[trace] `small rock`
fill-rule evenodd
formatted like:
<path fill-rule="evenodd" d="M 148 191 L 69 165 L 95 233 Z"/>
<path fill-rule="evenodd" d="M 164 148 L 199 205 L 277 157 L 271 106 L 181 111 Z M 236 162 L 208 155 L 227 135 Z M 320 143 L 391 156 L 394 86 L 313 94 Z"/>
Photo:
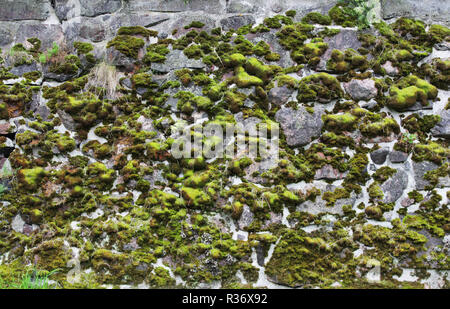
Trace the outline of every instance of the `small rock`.
<path fill-rule="evenodd" d="M 375 81 L 371 79 L 366 79 L 362 80 L 354 79 L 349 82 L 344 84 L 344 88 L 349 95 L 356 101 L 363 100 L 369 100 L 377 96 L 377 89 L 375 85 Z"/>
<path fill-rule="evenodd" d="M 270 90 L 268 94 L 269 102 L 271 103 L 279 106 L 284 104 L 288 101 L 292 94 L 294 90 L 285 85 L 281 87 L 275 87 L 271 89 Z"/>
<path fill-rule="evenodd" d="M 381 188 L 384 194 L 383 203 L 391 203 L 396 201 L 400 198 L 407 186 L 408 182 L 408 176 L 406 172 L 402 169 L 398 169 L 396 174 L 395 174 L 389 179 L 384 182 L 381 186 Z"/>
<path fill-rule="evenodd" d="M 406 153 L 399 151 L 395 151 L 394 149 L 389 155 L 389 160 L 393 163 L 402 163 L 406 161 L 409 155 Z"/>
<path fill-rule="evenodd" d="M 385 148 L 381 148 L 372 152 L 370 155 L 373 162 L 379 165 L 383 164 L 386 160 L 387 156 L 389 152 L 389 149 Z"/>
<path fill-rule="evenodd" d="M 440 113 L 441 120 L 435 125 L 435 126 L 431 131 L 432 135 L 436 137 L 449 138 L 450 138 L 450 110 L 445 110 Z"/>
<path fill-rule="evenodd" d="M 429 184 L 428 180 L 424 179 L 424 176 L 426 172 L 434 170 L 438 168 L 439 166 L 431 162 L 425 161 L 421 162 L 413 162 L 413 164 L 414 176 L 416 184 L 416 189 L 419 190 L 424 190 L 427 185 L 429 185 Z"/>
<path fill-rule="evenodd" d="M 243 230 L 244 228 L 249 226 L 253 221 L 254 215 L 250 209 L 249 206 L 245 205 L 244 205 L 242 214 L 238 222 L 238 226 L 240 230 Z"/>

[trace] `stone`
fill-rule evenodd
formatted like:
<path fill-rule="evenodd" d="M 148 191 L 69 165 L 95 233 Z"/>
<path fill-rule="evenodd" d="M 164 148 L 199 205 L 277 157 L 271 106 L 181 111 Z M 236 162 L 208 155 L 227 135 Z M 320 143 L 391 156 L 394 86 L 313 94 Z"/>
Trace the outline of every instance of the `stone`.
<path fill-rule="evenodd" d="M 60 21 L 69 19 L 69 12 L 71 12 L 75 7 L 75 2 L 71 0 L 54 0 L 54 7 L 55 13 L 58 18 Z"/>
<path fill-rule="evenodd" d="M 314 179 L 317 180 L 325 179 L 326 180 L 335 180 L 342 179 L 345 177 L 346 173 L 342 173 L 338 170 L 334 168 L 329 164 L 325 164 L 321 169 L 317 170 Z"/>
<path fill-rule="evenodd" d="M 84 16 L 93 17 L 104 14 L 109 14 L 117 11 L 121 8 L 122 4 L 121 0 L 79 0 L 81 7 L 81 15 Z"/>
<path fill-rule="evenodd" d="M 51 7 L 50 0 L 0 0 L 0 20 L 8 21 L 19 20 L 46 20 L 49 16 Z"/>
<path fill-rule="evenodd" d="M 253 222 L 254 216 L 254 215 L 250 209 L 249 206 L 245 205 L 244 204 L 243 211 L 239 220 L 238 221 L 238 226 L 240 230 L 242 230 L 247 227 Z"/>
<path fill-rule="evenodd" d="M 183 0 L 154 0 L 150 1 L 146 0 L 135 0 L 131 1 L 127 1 L 127 9 L 131 11 L 144 11 L 167 12 L 174 12 L 197 11 L 202 11 L 210 13 L 219 15 L 225 13 L 225 1 L 197 0 L 191 0 L 187 1 Z"/>
<path fill-rule="evenodd" d="M 391 76 L 397 76 L 399 73 L 399 69 L 393 66 L 392 62 L 390 61 L 386 61 L 381 67 L 387 72 L 385 73 Z"/>
<path fill-rule="evenodd" d="M 36 71 L 40 71 L 40 65 L 38 68 L 38 64 L 35 62 L 32 63 L 28 65 L 27 64 L 19 66 L 13 67 L 10 71 L 10 73 L 15 74 L 13 75 L 21 76 L 26 73 Z"/>
<path fill-rule="evenodd" d="M 358 50 L 362 45 L 358 38 L 358 31 L 351 29 L 342 29 L 338 34 L 332 37 L 326 37 L 324 40 L 325 43 L 328 43 L 328 48 L 322 57 L 320 62 L 317 67 L 317 71 L 327 71 L 326 64 L 331 57 L 332 52 L 335 48 L 342 51 L 350 48 L 356 50 Z"/>
<path fill-rule="evenodd" d="M 425 173 L 436 169 L 440 167 L 439 166 L 431 162 L 425 161 L 421 162 L 413 162 L 413 166 L 414 176 L 416 184 L 416 190 L 424 190 L 427 185 L 429 185 L 429 181 L 425 179 L 424 178 Z"/>
<path fill-rule="evenodd" d="M 392 151 L 389 155 L 389 159 L 391 163 L 402 163 L 406 161 L 409 155 L 406 153 L 399 151 Z"/>
<path fill-rule="evenodd" d="M 258 9 L 254 1 L 234 0 L 229 0 L 227 6 L 227 13 L 253 13 L 257 11 Z"/>
<path fill-rule="evenodd" d="M 443 110 L 440 114 L 441 119 L 431 130 L 432 135 L 436 137 L 441 137 L 446 139 L 450 138 L 450 110 Z"/>
<path fill-rule="evenodd" d="M 193 59 L 189 59 L 181 50 L 172 50 L 166 57 L 166 61 L 163 63 L 153 63 L 151 69 L 163 73 L 169 72 L 173 70 L 176 70 L 184 68 L 197 69 L 202 69 L 207 66 L 200 60 Z"/>
<path fill-rule="evenodd" d="M 347 93 L 356 101 L 364 100 L 366 101 L 376 97 L 378 91 L 375 85 L 375 81 L 371 79 L 366 79 L 362 80 L 358 79 L 353 79 L 349 82 L 344 84 L 344 88 Z"/>
<path fill-rule="evenodd" d="M 15 232 L 19 233 L 23 233 L 23 229 L 25 225 L 25 221 L 22 218 L 20 214 L 17 214 L 13 219 L 11 223 L 11 227 Z"/>
<path fill-rule="evenodd" d="M 406 172 L 402 169 L 398 169 L 396 174 L 394 174 L 391 178 L 387 180 L 381 185 L 381 189 L 384 194 L 383 203 L 390 203 L 395 202 L 402 196 L 403 192 L 407 187 L 408 183 L 408 176 Z"/>
<path fill-rule="evenodd" d="M 134 63 L 134 59 L 130 58 L 118 51 L 113 47 L 107 49 L 107 57 L 109 62 L 114 65 L 119 67 L 123 70 L 127 72 L 129 72 L 133 71 L 135 67 Z"/>
<path fill-rule="evenodd" d="M 221 24 L 223 30 L 226 31 L 230 31 L 228 30 L 232 29 L 236 30 L 243 26 L 245 26 L 251 24 L 253 25 L 255 22 L 255 18 L 251 15 L 235 15 L 237 16 L 232 16 L 224 18 L 225 19 L 220 20 L 220 26 Z"/>
<path fill-rule="evenodd" d="M 394 1 L 390 0 L 381 0 L 382 16 L 385 19 L 389 19 L 401 17 L 405 17 L 417 19 L 420 19 L 426 22 L 441 23 L 448 25 L 450 25 L 450 21 L 448 17 L 450 14 L 450 2 L 438 0 L 429 0 L 425 1 L 419 0 L 398 0 Z"/>
<path fill-rule="evenodd" d="M 311 142 L 312 139 L 318 137 L 320 134 L 323 126 L 323 122 L 321 117 L 324 112 L 322 108 L 315 107 L 313 113 L 309 113 L 304 106 L 300 106 L 296 111 L 291 108 L 283 108 L 278 111 L 275 116 L 276 121 L 280 123 L 289 146 L 303 146 Z"/>
<path fill-rule="evenodd" d="M 386 160 L 387 156 L 389 153 L 389 149 L 385 148 L 381 148 L 374 151 L 370 154 L 370 156 L 373 162 L 379 165 L 383 164 Z"/>
<path fill-rule="evenodd" d="M 289 99 L 294 91 L 294 90 L 285 85 L 281 87 L 274 87 L 270 90 L 268 94 L 269 102 L 271 103 L 279 106 L 284 104 L 288 102 Z"/>
<path fill-rule="evenodd" d="M 65 38 L 61 24 L 46 24 L 35 22 L 32 23 L 20 24 L 17 30 L 17 34 L 15 40 L 16 43 L 23 43 L 27 41 L 27 39 L 35 37 L 41 40 L 41 51 L 52 47 L 53 43 L 55 42 L 59 44 L 63 42 Z"/>

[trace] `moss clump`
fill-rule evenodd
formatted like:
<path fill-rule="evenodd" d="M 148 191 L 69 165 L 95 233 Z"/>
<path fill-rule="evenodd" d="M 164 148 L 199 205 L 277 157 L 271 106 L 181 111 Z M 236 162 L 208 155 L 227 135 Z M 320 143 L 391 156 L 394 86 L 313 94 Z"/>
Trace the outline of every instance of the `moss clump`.
<path fill-rule="evenodd" d="M 150 36 L 156 37 L 158 34 L 158 32 L 154 30 L 150 30 L 145 28 L 141 26 L 132 26 L 128 27 L 122 27 L 118 30 L 117 34 L 120 35 L 132 35 L 130 36 L 137 35 L 142 36 L 147 38 Z"/>
<path fill-rule="evenodd" d="M 198 21 L 192 21 L 190 24 L 185 26 L 184 28 L 187 29 L 193 28 L 197 28 L 199 29 L 204 27 L 206 25 L 202 22 Z"/>
<path fill-rule="evenodd" d="M 441 42 L 445 39 L 450 36 L 450 30 L 448 27 L 436 24 L 432 25 L 431 25 L 428 31 L 428 35 L 431 40 L 433 43 L 437 43 Z"/>
<path fill-rule="evenodd" d="M 235 68 L 235 76 L 233 80 L 239 88 L 247 88 L 253 86 L 261 86 L 263 85 L 263 81 L 259 78 L 255 76 L 249 75 L 242 66 L 239 66 Z"/>
<path fill-rule="evenodd" d="M 138 56 L 139 50 L 144 47 L 145 43 L 143 39 L 134 37 L 129 35 L 118 35 L 112 40 L 107 43 L 107 48 L 113 47 L 124 55 L 137 60 Z"/>
<path fill-rule="evenodd" d="M 265 65 L 257 59 L 255 58 L 248 58 L 244 66 L 245 70 L 250 74 L 254 75 L 260 78 L 264 81 L 268 81 L 274 74 L 275 70 L 272 66 Z"/>
<path fill-rule="evenodd" d="M 302 18 L 302 22 L 312 24 L 331 25 L 332 20 L 329 16 L 325 15 L 320 14 L 322 13 L 314 12 L 310 12 L 312 13 L 308 13 L 305 17 Z"/>
<path fill-rule="evenodd" d="M 73 75 L 77 74 L 80 67 L 81 67 L 81 63 L 79 58 L 77 56 L 73 55 L 69 55 L 64 58 L 64 61 L 63 61 L 59 63 L 55 63 L 50 66 L 50 72 L 58 74 L 62 74 Z"/>
<path fill-rule="evenodd" d="M 324 54 L 328 47 L 328 43 L 321 42 L 321 39 L 316 39 L 311 42 L 306 44 L 301 47 L 292 51 L 291 54 L 291 58 L 295 61 L 300 64 L 307 63 L 312 66 L 317 65 L 320 61 L 320 56 Z"/>
<path fill-rule="evenodd" d="M 186 202 L 187 206 L 192 206 L 195 208 L 203 208 L 203 207 L 211 205 L 212 201 L 211 197 L 203 191 L 199 189 L 196 189 L 188 187 L 184 187 L 181 191 L 182 195 Z"/>
<path fill-rule="evenodd" d="M 94 50 L 94 48 L 92 44 L 87 42 L 82 42 L 76 41 L 78 42 L 74 42 L 73 46 L 77 51 L 78 54 L 87 54 Z"/>
<path fill-rule="evenodd" d="M 299 83 L 299 90 L 297 98 L 299 102 L 305 102 L 317 101 L 322 103 L 326 103 L 332 100 L 340 98 L 343 94 L 339 81 L 333 76 L 326 73 L 317 73 L 306 77 L 302 79 Z"/>
<path fill-rule="evenodd" d="M 360 55 L 359 53 L 352 49 L 348 49 L 344 52 L 335 49 L 332 52 L 330 60 L 327 63 L 327 69 L 335 73 L 345 73 L 351 70 L 358 69 L 361 71 L 365 71 L 368 67 L 368 62 L 365 56 Z"/>
<path fill-rule="evenodd" d="M 183 50 L 184 54 L 189 58 L 200 59 L 203 55 L 203 53 L 199 45 L 197 45 L 193 44 Z"/>
<path fill-rule="evenodd" d="M 87 174 L 89 178 L 87 181 L 87 185 L 94 187 L 101 191 L 105 191 L 111 188 L 113 183 L 115 179 L 115 171 L 107 168 L 104 164 L 99 162 L 95 162 L 87 166 L 86 174 Z"/>
<path fill-rule="evenodd" d="M 346 113 L 342 114 L 338 114 L 324 115 L 323 114 L 322 119 L 324 122 L 325 128 L 330 131 L 340 132 L 343 131 L 351 131 L 355 130 L 358 122 L 358 117 L 355 116 L 349 113 Z"/>
<path fill-rule="evenodd" d="M 43 178 L 46 174 L 45 170 L 41 167 L 35 167 L 37 168 L 27 169 L 22 169 L 18 171 L 18 177 L 19 181 L 26 190 L 32 191 L 37 190 L 38 186 Z"/>
<path fill-rule="evenodd" d="M 360 127 L 360 130 L 363 135 L 368 137 L 385 136 L 389 136 L 393 133 L 398 134 L 400 133 L 400 127 L 398 123 L 392 118 L 384 118 L 384 119 L 372 122 L 368 119 L 364 119 Z"/>
<path fill-rule="evenodd" d="M 388 106 L 393 109 L 399 111 L 403 111 L 413 106 L 416 102 L 420 102 L 424 106 L 428 105 L 428 99 L 434 99 L 437 97 L 438 91 L 436 87 L 430 84 L 426 80 L 421 79 L 414 75 L 411 75 L 402 79 L 391 87 L 390 92 L 391 97 L 387 103 Z"/>
<path fill-rule="evenodd" d="M 332 20 L 335 24 L 340 25 L 346 27 L 353 27 L 357 25 L 357 21 L 356 18 L 345 6 L 341 5 L 336 5 L 329 11 L 329 15 Z"/>
<path fill-rule="evenodd" d="M 419 144 L 414 146 L 414 150 L 412 158 L 413 160 L 418 162 L 426 160 L 429 161 L 434 162 L 437 164 L 441 164 L 446 158 L 450 157 L 450 149 L 441 145 L 440 143 L 430 141 L 426 144 Z"/>
<path fill-rule="evenodd" d="M 396 169 L 390 167 L 384 166 L 380 168 L 372 175 L 372 176 L 375 181 L 381 184 L 394 175 L 397 171 Z"/>

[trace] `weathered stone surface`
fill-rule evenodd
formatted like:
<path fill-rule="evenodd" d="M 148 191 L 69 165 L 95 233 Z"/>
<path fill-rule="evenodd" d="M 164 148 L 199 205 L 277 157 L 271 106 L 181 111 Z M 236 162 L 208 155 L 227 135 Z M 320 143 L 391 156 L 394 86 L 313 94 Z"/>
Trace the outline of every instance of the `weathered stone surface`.
<path fill-rule="evenodd" d="M 81 15 L 84 16 L 94 17 L 102 14 L 106 14 L 115 12 L 120 9 L 122 5 L 121 0 L 80 0 L 81 10 Z"/>
<path fill-rule="evenodd" d="M 220 21 L 220 25 L 221 25 L 223 30 L 226 31 L 232 29 L 236 30 L 243 26 L 256 23 L 255 22 L 255 18 L 251 15 L 237 15 L 235 16 L 226 17 Z"/>
<path fill-rule="evenodd" d="M 258 8 L 255 1 L 235 0 L 231 0 L 229 1 L 228 2 L 227 9 L 227 13 L 252 13 L 257 12 Z"/>
<path fill-rule="evenodd" d="M 113 64 L 121 68 L 125 71 L 127 72 L 131 72 L 134 68 L 134 59 L 128 57 L 124 55 L 112 47 L 107 49 L 107 53 L 108 61 Z"/>
<path fill-rule="evenodd" d="M 386 160 L 387 156 L 389 152 L 389 149 L 385 148 L 381 148 L 374 151 L 370 154 L 370 156 L 373 162 L 379 165 L 383 164 Z"/>
<path fill-rule="evenodd" d="M 316 70 L 322 71 L 326 71 L 326 65 L 327 61 L 331 58 L 331 54 L 334 49 L 337 49 L 342 51 L 350 48 L 356 50 L 361 47 L 361 43 L 358 39 L 358 34 L 357 30 L 349 29 L 342 29 L 338 34 L 332 37 L 325 37 L 324 42 L 328 43 L 328 49 L 321 58 L 321 60 Z"/>
<path fill-rule="evenodd" d="M 239 229 L 243 230 L 244 228 L 249 226 L 253 221 L 254 215 L 252 211 L 251 211 L 249 207 L 250 206 L 244 205 L 242 214 L 238 222 L 238 225 Z"/>
<path fill-rule="evenodd" d="M 324 165 L 321 169 L 317 170 L 314 179 L 318 180 L 322 179 L 329 180 L 333 180 L 342 179 L 345 177 L 346 173 L 342 173 L 338 170 L 332 167 L 331 165 L 327 164 L 328 165 Z"/>
<path fill-rule="evenodd" d="M 396 174 L 395 174 L 389 179 L 384 182 L 381 186 L 381 188 L 384 194 L 383 203 L 391 203 L 397 201 L 401 196 L 406 188 L 408 184 L 408 176 L 406 172 L 402 169 L 398 169 Z"/>
<path fill-rule="evenodd" d="M 391 162 L 392 163 L 402 163 L 406 161 L 408 157 L 408 154 L 400 151 L 392 151 L 389 155 L 389 159 Z"/>
<path fill-rule="evenodd" d="M 425 179 L 424 178 L 425 173 L 429 171 L 437 169 L 439 166 L 431 162 L 425 161 L 421 162 L 413 162 L 413 166 L 414 176 L 416 184 L 416 189 L 419 190 L 424 190 L 427 185 L 429 185 L 429 181 Z"/>
<path fill-rule="evenodd" d="M 40 68 L 36 62 L 34 62 L 28 65 L 23 65 L 14 67 L 9 71 L 13 74 L 18 76 L 22 76 L 24 74 L 29 72 L 36 71 L 40 70 Z"/>
<path fill-rule="evenodd" d="M 450 110 L 443 110 L 440 115 L 441 119 L 431 131 L 432 135 L 436 137 L 450 138 Z"/>
<path fill-rule="evenodd" d="M 146 11 L 169 12 L 198 11 L 202 11 L 217 14 L 221 14 L 225 12 L 224 1 L 196 0 L 185 1 L 183 0 L 170 0 L 172 1 L 160 0 L 149 1 L 147 0 L 130 0 L 127 4 L 127 8 L 132 11 Z"/>
<path fill-rule="evenodd" d="M 324 111 L 316 106 L 312 114 L 307 111 L 305 107 L 301 106 L 296 110 L 289 108 L 283 108 L 276 113 L 275 118 L 280 124 L 286 137 L 288 145 L 293 146 L 302 146 L 311 142 L 311 140 L 319 135 L 323 126 L 323 122 L 321 118 Z"/>
<path fill-rule="evenodd" d="M 35 37 L 41 40 L 42 44 L 41 49 L 51 48 L 54 42 L 60 43 L 64 41 L 64 35 L 63 30 L 60 24 L 45 24 L 35 22 L 31 23 L 21 23 L 17 30 L 17 34 L 15 40 L 16 43 L 24 43 L 29 38 Z"/>
<path fill-rule="evenodd" d="M 44 20 L 48 18 L 50 14 L 50 0 L 0 0 L 0 20 L 10 21 L 15 20 Z"/>
<path fill-rule="evenodd" d="M 387 72 L 385 73 L 391 76 L 397 76 L 399 73 L 399 69 L 393 66 L 392 62 L 390 61 L 386 61 L 381 67 Z"/>
<path fill-rule="evenodd" d="M 268 94 L 269 102 L 276 105 L 282 105 L 286 103 L 289 99 L 294 91 L 294 90 L 286 86 L 281 86 L 283 87 L 275 87 L 270 90 Z"/>
<path fill-rule="evenodd" d="M 160 72 L 165 73 L 169 72 L 173 70 L 177 70 L 182 68 L 199 69 L 205 68 L 207 66 L 200 60 L 190 59 L 184 54 L 182 50 L 172 50 L 166 57 L 166 61 L 163 63 L 152 63 L 152 70 Z"/>
<path fill-rule="evenodd" d="M 356 101 L 363 100 L 369 100 L 376 97 L 378 91 L 375 85 L 375 81 L 371 79 L 367 79 L 361 80 L 357 79 L 353 79 L 349 82 L 344 84 L 344 88 L 347 93 Z"/>
<path fill-rule="evenodd" d="M 419 0 L 398 0 L 394 1 L 390 0 L 381 0 L 382 10 L 382 17 L 385 19 L 389 19 L 399 17 L 404 17 L 417 18 L 426 21 L 440 22 L 449 25 L 450 23 L 448 16 L 450 15 L 450 1 L 430 0 L 425 1 Z"/>

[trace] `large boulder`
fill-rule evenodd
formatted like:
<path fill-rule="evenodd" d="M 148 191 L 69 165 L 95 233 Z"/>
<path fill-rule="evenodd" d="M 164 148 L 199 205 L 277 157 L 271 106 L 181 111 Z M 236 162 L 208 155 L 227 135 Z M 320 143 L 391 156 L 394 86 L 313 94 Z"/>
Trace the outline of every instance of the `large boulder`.
<path fill-rule="evenodd" d="M 322 108 L 315 107 L 313 112 L 311 114 L 305 107 L 301 106 L 296 110 L 289 108 L 283 108 L 278 111 L 275 116 L 276 121 L 280 123 L 282 129 L 287 141 L 288 145 L 293 146 L 303 146 L 311 142 L 312 139 L 318 137 L 320 134 L 323 126 L 323 122 L 321 117 L 324 112 Z"/>
<path fill-rule="evenodd" d="M 93 17 L 104 14 L 109 14 L 118 11 L 122 6 L 122 0 L 80 0 L 81 10 L 81 15 L 84 16 Z"/>
<path fill-rule="evenodd" d="M 50 11 L 51 7 L 50 0 L 0 0 L 0 20 L 6 21 L 23 20 L 46 20 L 50 15 Z"/>
<path fill-rule="evenodd" d="M 232 16 L 224 18 L 220 21 L 220 25 L 221 25 L 223 30 L 226 31 L 232 29 L 236 30 L 243 26 L 256 23 L 255 22 L 255 18 L 251 15 L 235 15 L 237 16 Z"/>
<path fill-rule="evenodd" d="M 382 10 L 382 18 L 387 19 L 402 17 L 406 17 L 420 19 L 426 22 L 438 22 L 449 25 L 450 21 L 448 17 L 450 14 L 450 1 L 430 0 L 425 1 L 421 0 L 381 0 Z"/>

